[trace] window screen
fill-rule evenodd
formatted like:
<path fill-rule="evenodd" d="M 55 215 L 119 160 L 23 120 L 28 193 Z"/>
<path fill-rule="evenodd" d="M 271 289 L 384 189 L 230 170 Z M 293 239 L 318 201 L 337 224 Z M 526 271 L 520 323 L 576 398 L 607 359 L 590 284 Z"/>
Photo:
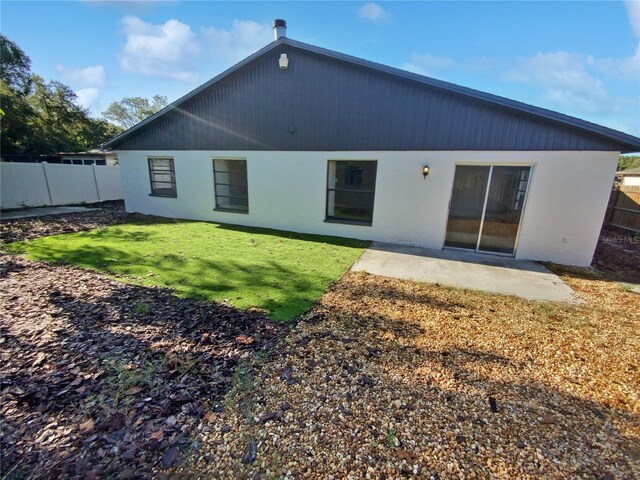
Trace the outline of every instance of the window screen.
<path fill-rule="evenodd" d="M 247 169 L 247 162 L 243 159 L 214 159 L 214 173 L 216 209 L 237 212 L 248 213 L 249 209 L 248 196 Z"/>
<path fill-rule="evenodd" d="M 151 195 L 174 197 L 178 196 L 177 195 L 175 176 L 174 160 L 170 158 L 148 158 L 151 188 Z"/>
<path fill-rule="evenodd" d="M 357 223 L 372 224 L 377 163 L 376 161 L 335 161 L 331 160 L 328 165 L 327 195 L 326 216 L 328 220 L 337 220 Z"/>

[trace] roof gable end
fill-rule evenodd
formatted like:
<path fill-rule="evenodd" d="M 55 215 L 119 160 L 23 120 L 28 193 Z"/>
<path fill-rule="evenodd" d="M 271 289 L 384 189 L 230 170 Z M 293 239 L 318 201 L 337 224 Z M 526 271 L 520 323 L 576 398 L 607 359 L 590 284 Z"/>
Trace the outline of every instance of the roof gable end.
<path fill-rule="evenodd" d="M 287 38 L 280 38 L 125 132 L 106 143 L 104 147 L 117 149 L 234 150 L 579 150 L 640 151 L 640 138 L 559 113 L 310 45 Z M 291 56 L 290 69 L 281 72 L 276 60 L 282 52 Z"/>

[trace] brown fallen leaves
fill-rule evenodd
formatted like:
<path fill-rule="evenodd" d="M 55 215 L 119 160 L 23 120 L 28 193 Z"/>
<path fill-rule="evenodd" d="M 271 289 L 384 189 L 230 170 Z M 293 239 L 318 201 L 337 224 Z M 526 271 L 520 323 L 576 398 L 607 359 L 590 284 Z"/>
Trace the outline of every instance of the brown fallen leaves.
<path fill-rule="evenodd" d="M 53 215 L 12 220 L 1 220 L 0 225 L 0 243 L 7 243 L 63 233 L 68 233 L 104 227 L 144 218 L 145 216 L 136 214 L 132 215 L 125 212 L 123 201 L 110 201 L 85 206 L 101 209 L 92 211 L 57 215 Z"/>
<path fill-rule="evenodd" d="M 376 478 L 635 478 L 640 470 L 640 377 L 636 362 L 640 352 L 640 313 L 638 297 L 595 275 L 566 274 L 564 278 L 584 301 L 584 305 L 551 304 L 390 279 L 350 272 L 331 288 L 308 317 L 285 339 L 277 357 L 267 362 L 255 373 L 254 396 L 248 413 L 247 402 L 221 413 L 218 424 L 230 425 L 226 430 L 211 428 L 200 435 L 201 451 L 193 462 L 175 472 L 185 478 Z M 261 422 L 274 411 L 281 411 L 281 418 Z M 255 459 L 247 440 L 256 441 Z"/>
<path fill-rule="evenodd" d="M 0 323 L 2 449 L 0 477 L 11 471 L 12 478 L 148 478 L 159 465 L 168 469 L 191 451 L 198 425 L 204 420 L 215 422 L 209 413 L 229 389 L 236 364 L 256 351 L 273 344 L 283 329 L 259 314 L 238 312 L 227 306 L 176 298 L 166 291 L 119 284 L 88 271 L 33 262 L 12 256 L 1 256 L 0 261 L 0 302 L 3 308 Z M 138 314 L 137 307 L 143 301 L 149 308 L 148 313 Z"/>

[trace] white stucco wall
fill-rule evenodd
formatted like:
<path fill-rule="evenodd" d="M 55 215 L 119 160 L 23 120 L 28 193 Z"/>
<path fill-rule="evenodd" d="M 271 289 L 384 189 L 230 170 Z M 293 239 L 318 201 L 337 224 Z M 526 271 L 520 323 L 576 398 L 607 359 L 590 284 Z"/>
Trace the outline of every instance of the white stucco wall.
<path fill-rule="evenodd" d="M 517 258 L 552 261 L 572 265 L 589 265 L 596 245 L 619 156 L 618 152 L 486 152 L 471 151 L 385 152 L 326 152 L 118 151 L 127 211 L 180 218 L 258 226 L 300 232 L 333 235 L 442 249 L 456 164 L 509 164 L 533 166 L 516 254 Z M 324 223 L 327 167 L 328 159 L 374 159 L 378 161 L 373 226 Z M 250 213 L 244 214 L 214 211 L 213 161 L 214 157 L 247 158 Z M 178 198 L 149 197 L 150 189 L 147 157 L 153 155 L 174 157 Z M 430 165 L 430 175 L 424 180 L 421 171 L 424 164 Z"/>

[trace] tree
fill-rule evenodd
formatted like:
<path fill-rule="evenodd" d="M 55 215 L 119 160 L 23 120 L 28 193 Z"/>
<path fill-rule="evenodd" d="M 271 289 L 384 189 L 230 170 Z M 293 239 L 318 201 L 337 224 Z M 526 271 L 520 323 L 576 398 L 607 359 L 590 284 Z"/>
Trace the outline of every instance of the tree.
<path fill-rule="evenodd" d="M 31 70 L 30 72 L 31 60 L 19 46 L 0 33 L 0 78 L 6 85 L 17 93 L 25 95 L 29 93 L 30 88 Z"/>
<path fill-rule="evenodd" d="M 113 102 L 102 114 L 104 118 L 124 128 L 130 128 L 168 105 L 167 96 L 155 95 L 151 100 L 143 97 L 126 97 L 117 102 Z"/>
<path fill-rule="evenodd" d="M 618 170 L 620 171 L 638 167 L 640 167 L 640 155 L 621 155 L 619 159 Z"/>
<path fill-rule="evenodd" d="M 25 151 L 29 141 L 31 131 L 29 124 L 29 119 L 33 116 L 33 111 L 25 96 L 12 90 L 3 79 L 0 79 L 0 96 L 2 107 L 2 114 L 0 118 L 0 134 L 2 153 L 13 153 Z"/>
<path fill-rule="evenodd" d="M 53 81 L 46 82 L 42 77 L 32 74 L 30 70 L 31 61 L 22 49 L 4 36 L 0 35 L 1 64 L 0 87 L 1 112 L 0 117 L 0 130 L 2 153 L 18 153 L 49 154 L 65 151 L 81 151 L 100 146 L 105 141 L 120 132 L 120 128 L 102 119 L 92 119 L 87 111 L 77 103 L 77 96 L 71 88 L 61 82 Z"/>
<path fill-rule="evenodd" d="M 33 113 L 28 102 L 27 97 L 31 90 L 31 74 L 30 70 L 31 60 L 19 46 L 0 33 L 0 100 L 3 114 L 0 118 L 0 137 L 2 141 L 2 152 L 22 151 L 29 140 L 29 129 L 28 120 Z"/>
<path fill-rule="evenodd" d="M 64 151 L 79 151 L 96 146 L 91 144 L 86 133 L 91 130 L 93 121 L 88 115 L 87 111 L 77 104 L 77 96 L 70 87 L 56 81 L 45 82 L 42 77 L 35 75 L 32 78 L 33 92 L 28 99 L 29 104 L 34 113 L 29 120 L 31 135 L 28 150 L 35 153 L 52 153 Z"/>
<path fill-rule="evenodd" d="M 85 149 L 94 148 L 100 146 L 106 141 L 114 137 L 123 132 L 124 129 L 103 119 L 91 119 L 92 121 L 83 132 L 84 141 L 87 146 Z"/>

